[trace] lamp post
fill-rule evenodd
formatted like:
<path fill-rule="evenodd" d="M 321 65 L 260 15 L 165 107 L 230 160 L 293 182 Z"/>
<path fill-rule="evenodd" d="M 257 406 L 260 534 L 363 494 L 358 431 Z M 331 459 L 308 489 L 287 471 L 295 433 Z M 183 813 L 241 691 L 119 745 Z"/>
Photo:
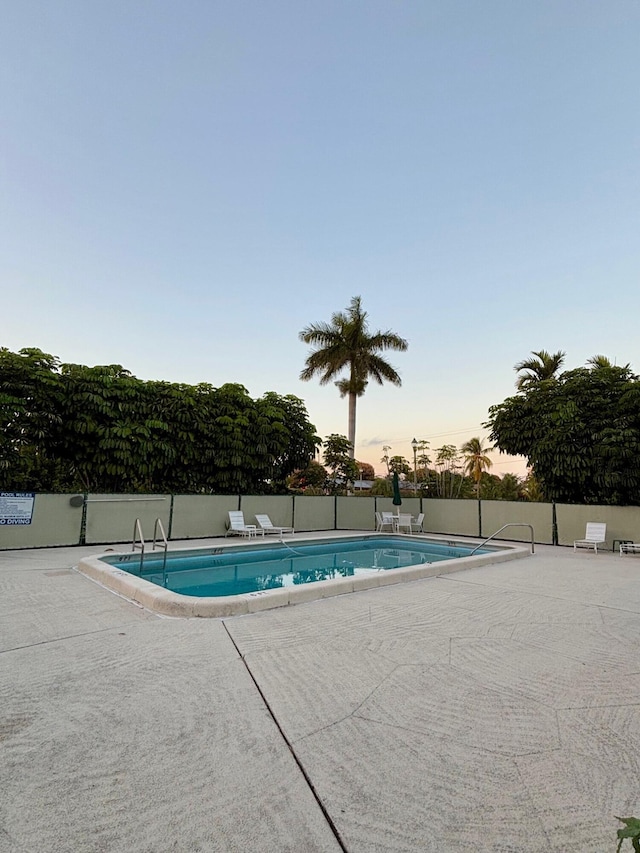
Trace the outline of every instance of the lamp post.
<path fill-rule="evenodd" d="M 415 437 L 411 441 L 412 450 L 413 448 L 414 464 L 414 497 L 417 493 L 417 453 L 418 443 Z"/>

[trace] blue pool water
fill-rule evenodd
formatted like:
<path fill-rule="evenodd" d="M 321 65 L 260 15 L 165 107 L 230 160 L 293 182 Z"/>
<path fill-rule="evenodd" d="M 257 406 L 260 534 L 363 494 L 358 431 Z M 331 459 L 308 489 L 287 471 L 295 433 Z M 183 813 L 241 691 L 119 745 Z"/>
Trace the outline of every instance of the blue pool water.
<path fill-rule="evenodd" d="M 163 552 L 145 553 L 141 572 L 140 553 L 101 558 L 111 565 L 178 593 L 201 597 L 235 595 L 342 577 L 350 577 L 468 556 L 474 548 L 453 543 L 425 540 L 409 540 L 405 537 L 365 537 L 309 543 L 279 542 L 265 546 L 247 546 L 168 553 L 165 566 Z M 487 553 L 488 548 L 476 553 Z"/>

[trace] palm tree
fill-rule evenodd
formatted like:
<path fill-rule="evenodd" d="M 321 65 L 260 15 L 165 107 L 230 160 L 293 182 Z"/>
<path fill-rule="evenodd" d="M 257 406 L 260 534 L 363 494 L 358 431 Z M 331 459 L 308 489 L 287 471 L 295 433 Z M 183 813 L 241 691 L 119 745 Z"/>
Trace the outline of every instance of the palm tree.
<path fill-rule="evenodd" d="M 514 369 L 518 372 L 525 371 L 523 375 L 518 377 L 516 384 L 517 390 L 524 390 L 529 386 L 535 383 L 544 381 L 555 378 L 557 372 L 564 362 L 566 353 L 561 351 L 551 354 L 545 350 L 531 353 L 534 358 L 526 359 L 515 365 Z"/>
<path fill-rule="evenodd" d="M 385 380 L 397 386 L 401 385 L 400 375 L 379 353 L 387 350 L 406 351 L 408 342 L 391 331 L 368 333 L 367 313 L 362 310 L 361 297 L 352 297 L 346 312 L 333 313 L 330 323 L 317 323 L 308 326 L 299 333 L 300 340 L 316 347 L 307 358 L 304 368 L 300 375 L 300 380 L 307 381 L 319 374 L 321 385 L 327 384 L 338 376 L 343 369 L 348 369 L 349 376 L 335 381 L 342 397 L 349 396 L 349 409 L 348 438 L 351 443 L 351 457 L 355 455 L 356 399 L 364 394 L 369 378 L 373 378 L 381 386 Z"/>
<path fill-rule="evenodd" d="M 465 471 L 474 479 L 476 486 L 476 493 L 479 500 L 480 494 L 480 490 L 481 478 L 484 471 L 492 467 L 492 462 L 486 454 L 492 451 L 493 447 L 484 447 L 481 439 L 475 436 L 461 446 L 461 451 L 465 458 Z"/>
<path fill-rule="evenodd" d="M 597 354 L 587 360 L 586 364 L 591 368 L 595 370 L 605 370 L 613 368 L 615 366 L 608 357 L 601 354 Z M 629 368 L 629 365 L 625 366 Z"/>
<path fill-rule="evenodd" d="M 632 372 L 630 363 L 620 366 L 617 365 L 606 356 L 598 354 L 586 360 L 588 365 L 592 372 L 603 371 L 610 371 L 624 380 L 637 380 L 638 377 Z"/>
<path fill-rule="evenodd" d="M 460 457 L 457 446 L 449 444 L 436 449 L 436 458 L 435 462 L 436 476 L 436 490 L 439 497 L 446 498 L 446 497 L 453 498 L 455 493 L 458 498 L 462 487 L 463 478 L 460 474 Z"/>

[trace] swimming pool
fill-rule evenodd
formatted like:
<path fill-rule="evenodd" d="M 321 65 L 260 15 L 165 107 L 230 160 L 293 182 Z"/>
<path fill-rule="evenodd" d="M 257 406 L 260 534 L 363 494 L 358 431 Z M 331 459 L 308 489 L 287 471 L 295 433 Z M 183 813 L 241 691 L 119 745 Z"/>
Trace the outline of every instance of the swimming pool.
<path fill-rule="evenodd" d="M 77 569 L 110 589 L 158 613 L 183 617 L 218 617 L 243 614 L 457 571 L 467 568 L 527 556 L 527 548 L 496 543 L 471 556 L 475 544 L 442 538 L 372 533 L 358 536 L 350 534 L 243 545 L 224 544 L 219 547 L 180 549 L 168 552 L 166 567 L 163 552 L 148 552 L 141 563 L 139 552 L 88 557 L 80 560 Z"/>
<path fill-rule="evenodd" d="M 295 545 L 282 541 L 263 547 L 252 546 L 215 553 L 208 551 L 197 553 L 168 554 L 165 564 L 164 553 L 152 552 L 142 560 L 139 552 L 104 559 L 108 563 L 174 592 L 201 597 L 236 595 L 346 577 L 360 577 L 368 574 L 469 556 L 473 548 L 429 540 L 409 540 L 404 536 L 382 538 L 362 537 L 351 540 L 336 540 Z M 487 553 L 489 549 L 483 549 L 477 553 Z"/>

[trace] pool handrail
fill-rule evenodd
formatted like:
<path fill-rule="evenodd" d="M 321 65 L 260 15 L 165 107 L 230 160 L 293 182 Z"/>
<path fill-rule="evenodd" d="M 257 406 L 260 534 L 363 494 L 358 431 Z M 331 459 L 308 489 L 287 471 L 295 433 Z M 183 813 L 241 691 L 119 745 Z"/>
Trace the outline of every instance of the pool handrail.
<path fill-rule="evenodd" d="M 168 542 L 162 521 L 158 516 L 155 521 L 153 539 L 152 550 L 156 551 L 156 547 L 164 549 L 163 570 L 163 576 L 166 575 L 166 565 L 168 546 Z M 136 517 L 134 525 L 132 544 L 132 553 L 139 549 L 141 550 L 139 573 L 142 576 L 145 551 L 145 542 L 140 519 Z M 163 539 L 160 541 L 158 535 L 158 531 Z"/>
<path fill-rule="evenodd" d="M 139 518 L 135 518 L 132 541 L 132 552 L 135 552 L 139 548 L 141 552 L 139 573 L 142 577 L 142 571 L 145 548 L 145 542 L 142 531 L 141 523 Z"/>
<path fill-rule="evenodd" d="M 163 574 L 164 584 L 166 587 L 166 567 L 168 547 L 168 542 L 161 519 L 158 517 L 155 522 L 154 529 L 152 550 L 156 551 L 156 546 L 164 549 L 163 568 Z M 162 541 L 158 541 L 158 529 L 162 537 Z"/>
<path fill-rule="evenodd" d="M 529 528 L 531 532 L 531 553 L 534 554 L 534 529 L 532 525 L 527 523 L 508 523 L 504 525 L 472 550 L 469 556 L 471 556 L 506 528 L 513 526 L 525 526 Z"/>

